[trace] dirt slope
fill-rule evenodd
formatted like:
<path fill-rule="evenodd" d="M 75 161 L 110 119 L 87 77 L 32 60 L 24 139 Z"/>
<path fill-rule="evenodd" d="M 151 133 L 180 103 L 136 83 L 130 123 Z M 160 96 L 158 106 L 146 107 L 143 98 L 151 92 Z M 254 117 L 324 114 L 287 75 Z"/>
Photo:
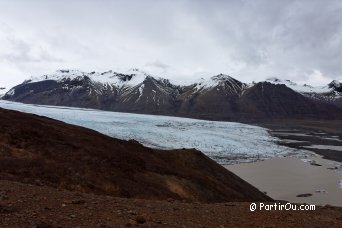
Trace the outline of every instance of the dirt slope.
<path fill-rule="evenodd" d="M 189 227 L 193 228 L 200 227 L 214 227 L 218 228 L 237 227 L 341 227 L 342 221 L 342 209 L 330 207 L 317 207 L 315 211 L 249 211 L 249 203 L 230 203 L 210 204 L 188 203 L 177 201 L 158 201 L 118 198 L 78 193 L 46 187 L 41 187 L 5 181 L 0 181 L 0 227 L 123 227 Z"/>

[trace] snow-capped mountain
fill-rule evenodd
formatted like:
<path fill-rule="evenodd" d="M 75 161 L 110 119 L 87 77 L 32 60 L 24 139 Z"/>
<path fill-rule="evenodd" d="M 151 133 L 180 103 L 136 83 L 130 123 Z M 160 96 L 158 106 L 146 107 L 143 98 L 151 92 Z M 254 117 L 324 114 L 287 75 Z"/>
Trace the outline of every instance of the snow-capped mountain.
<path fill-rule="evenodd" d="M 195 92 L 207 91 L 212 90 L 214 89 L 219 90 L 221 89 L 233 94 L 241 94 L 247 87 L 247 85 L 235 79 L 228 75 L 220 74 L 207 79 L 201 78 L 201 79 L 193 83 L 193 88 Z"/>
<path fill-rule="evenodd" d="M 64 83 L 68 81 L 81 81 L 85 79 L 89 80 L 93 83 L 98 85 L 102 84 L 103 87 L 108 87 L 108 86 L 123 90 L 126 88 L 130 88 L 142 83 L 145 79 L 149 75 L 144 72 L 137 69 L 130 69 L 125 72 L 116 73 L 111 70 L 102 73 L 96 72 L 84 72 L 77 70 L 58 70 L 53 74 L 45 75 L 37 77 L 32 77 L 23 83 L 32 83 L 52 80 L 60 83 Z"/>
<path fill-rule="evenodd" d="M 136 96 L 134 104 L 138 103 L 145 91 L 144 86 L 148 89 L 148 83 L 150 76 L 144 72 L 137 69 L 131 69 L 123 73 L 118 73 L 113 71 L 101 72 L 84 72 L 76 70 L 59 70 L 52 74 L 36 77 L 32 77 L 21 84 L 13 88 L 5 95 L 5 99 L 10 99 L 19 100 L 25 102 L 40 103 L 58 105 L 78 106 L 105 109 L 111 110 L 113 105 L 120 101 L 126 103 Z M 154 80 L 164 85 L 168 84 L 166 79 L 159 78 Z M 157 92 L 158 86 L 152 91 Z"/>
<path fill-rule="evenodd" d="M 338 93 L 342 93 L 342 80 L 333 80 L 332 82 L 328 84 L 328 87 L 334 90 L 335 91 L 340 92 Z"/>
<path fill-rule="evenodd" d="M 131 69 L 124 72 L 107 71 L 103 72 L 85 72 L 74 70 L 59 70 L 53 74 L 36 77 L 32 77 L 11 89 L 2 99 L 37 104 L 93 108 L 105 110 L 127 112 L 183 116 L 207 119 L 224 120 L 248 120 L 268 118 L 302 117 L 333 118 L 338 117 L 342 114 L 342 110 L 329 104 L 323 99 L 313 99 L 312 94 L 325 95 L 332 90 L 339 94 L 340 85 L 337 81 L 319 89 L 306 85 L 301 86 L 289 81 L 282 81 L 278 79 L 269 79 L 265 82 L 246 84 L 227 75 L 220 74 L 207 79 L 200 79 L 189 85 L 177 85 L 166 79 L 150 75 L 138 69 Z"/>
<path fill-rule="evenodd" d="M 301 85 L 296 83 L 289 80 L 283 80 L 276 78 L 269 78 L 265 81 L 275 84 L 283 84 L 292 89 L 295 91 L 302 93 L 325 93 L 330 91 L 331 89 L 327 86 L 318 87 L 314 87 L 310 85 L 305 84 Z"/>
<path fill-rule="evenodd" d="M 339 107 L 342 107 L 342 84 L 340 80 L 335 80 L 328 84 L 329 85 L 314 87 L 306 84 L 300 85 L 289 80 L 281 80 L 277 78 L 270 78 L 265 81 L 272 83 L 273 84 L 283 84 L 297 92 L 298 92 L 307 97 L 313 99 L 325 102 L 328 102 L 333 104 Z"/>

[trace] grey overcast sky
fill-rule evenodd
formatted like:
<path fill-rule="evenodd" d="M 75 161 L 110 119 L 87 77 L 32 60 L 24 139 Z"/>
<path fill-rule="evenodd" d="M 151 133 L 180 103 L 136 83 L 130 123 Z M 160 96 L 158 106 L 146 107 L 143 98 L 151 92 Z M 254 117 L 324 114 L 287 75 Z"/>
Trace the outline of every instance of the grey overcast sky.
<path fill-rule="evenodd" d="M 139 68 L 156 75 L 186 82 L 201 77 L 222 73 L 228 74 L 244 82 L 259 81 L 271 77 L 276 77 L 316 85 L 325 84 L 336 78 L 342 78 L 342 1 L 337 0 L 201 0 L 19 0 L 0 0 L 0 86 L 9 87 L 19 83 L 30 76 L 51 73 L 58 69 L 78 69 L 86 71 L 104 71 L 110 69 Z"/>

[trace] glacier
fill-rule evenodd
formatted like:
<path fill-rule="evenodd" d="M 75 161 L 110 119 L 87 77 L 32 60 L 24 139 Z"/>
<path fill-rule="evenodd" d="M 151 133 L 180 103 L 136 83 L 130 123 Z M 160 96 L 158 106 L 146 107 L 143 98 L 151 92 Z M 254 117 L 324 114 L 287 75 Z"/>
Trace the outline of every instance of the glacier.
<path fill-rule="evenodd" d="M 276 144 L 279 140 L 269 134 L 267 129 L 261 127 L 232 122 L 209 121 L 186 118 L 163 116 L 136 114 L 103 111 L 90 109 L 25 104 L 0 100 L 0 107 L 7 109 L 30 113 L 51 118 L 68 123 L 92 129 L 109 136 L 120 139 L 126 140 L 133 139 L 146 146 L 162 149 L 194 148 L 201 151 L 214 160 L 221 164 L 230 164 L 242 162 L 248 162 L 275 157 L 290 156 L 300 156 L 308 152 L 304 150 L 299 150 Z"/>

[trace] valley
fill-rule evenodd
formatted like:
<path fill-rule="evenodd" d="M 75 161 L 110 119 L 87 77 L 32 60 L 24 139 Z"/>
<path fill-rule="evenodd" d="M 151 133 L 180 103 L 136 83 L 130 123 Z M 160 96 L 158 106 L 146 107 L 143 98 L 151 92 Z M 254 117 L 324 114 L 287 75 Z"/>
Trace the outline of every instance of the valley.
<path fill-rule="evenodd" d="M 342 207 L 342 203 L 333 199 L 342 198 L 342 188 L 340 184 L 342 177 L 341 152 L 337 148 L 342 147 L 340 121 L 310 121 L 288 120 L 260 123 L 255 126 L 231 122 L 208 121 L 175 117 L 109 112 L 99 110 L 52 106 L 32 105 L 6 101 L 0 101 L 0 107 L 48 117 L 72 124 L 92 129 L 111 137 L 126 140 L 133 140 L 152 148 L 165 150 L 180 149 L 195 149 L 201 151 L 215 161 L 249 182 L 264 192 L 268 192 L 273 199 L 295 202 L 315 203 L 322 205 L 328 204 Z M 297 200 L 296 195 L 303 193 L 300 189 L 306 189 L 310 192 L 322 190 L 328 193 Z M 296 176 L 297 184 L 293 185 L 291 178 Z M 274 186 L 285 186 L 279 189 L 273 190 Z M 274 173 L 278 173 L 277 178 L 273 178 Z M 283 191 L 287 191 L 287 195 L 282 195 Z M 307 182 L 302 188 L 297 187 Z M 293 187 L 285 187 L 287 184 Z M 323 159 L 316 154 L 322 155 Z M 316 176 L 322 177 L 311 179 Z M 315 147 L 321 145 L 320 149 Z"/>

